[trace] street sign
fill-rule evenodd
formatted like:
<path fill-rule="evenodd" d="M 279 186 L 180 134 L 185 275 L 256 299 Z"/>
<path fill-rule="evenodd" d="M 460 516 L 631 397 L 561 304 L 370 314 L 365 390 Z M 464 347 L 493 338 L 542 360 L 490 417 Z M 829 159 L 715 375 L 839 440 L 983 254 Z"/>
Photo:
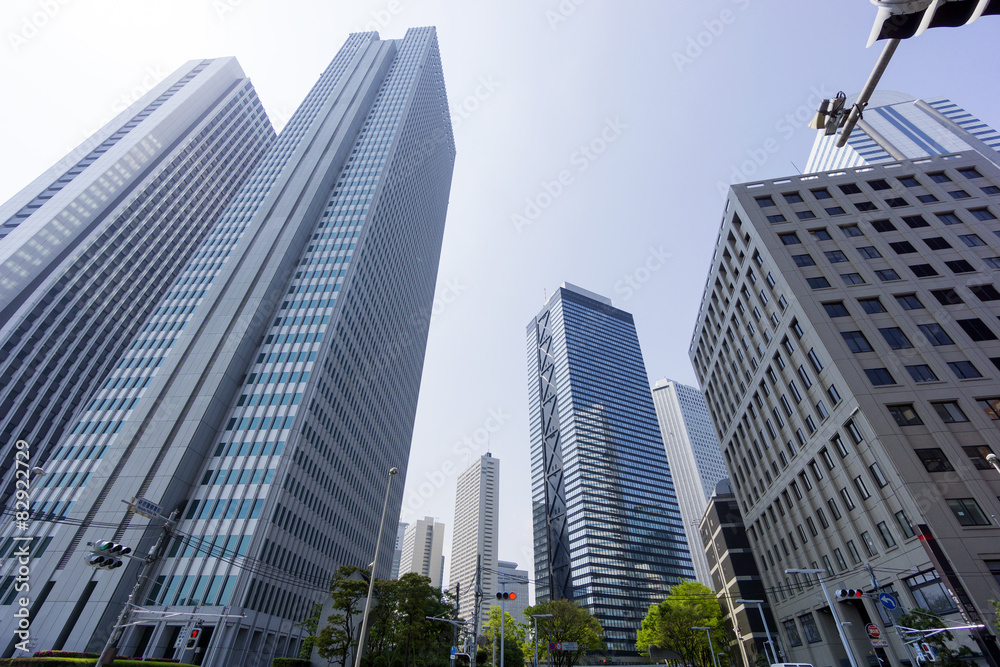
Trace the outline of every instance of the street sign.
<path fill-rule="evenodd" d="M 561 650 L 568 651 L 574 651 L 578 650 L 578 644 L 575 642 L 561 642 Z"/>
<path fill-rule="evenodd" d="M 457 651 L 457 647 L 456 646 L 452 646 L 450 652 L 453 657 L 455 655 Z"/>
<path fill-rule="evenodd" d="M 891 611 L 897 608 L 898 604 L 895 598 L 891 594 L 887 593 L 883 593 L 879 595 L 879 600 L 882 605 L 887 609 Z"/>
<path fill-rule="evenodd" d="M 141 516 L 148 518 L 158 518 L 161 514 L 161 508 L 156 504 L 144 498 L 135 498 L 130 505 L 133 512 Z"/>
<path fill-rule="evenodd" d="M 874 648 L 886 648 L 889 646 L 889 642 L 887 640 L 875 639 L 871 639 L 871 643 Z"/>
<path fill-rule="evenodd" d="M 881 638 L 881 631 L 879 627 L 873 624 L 868 624 L 866 627 L 867 635 L 873 640 L 877 640 Z"/>

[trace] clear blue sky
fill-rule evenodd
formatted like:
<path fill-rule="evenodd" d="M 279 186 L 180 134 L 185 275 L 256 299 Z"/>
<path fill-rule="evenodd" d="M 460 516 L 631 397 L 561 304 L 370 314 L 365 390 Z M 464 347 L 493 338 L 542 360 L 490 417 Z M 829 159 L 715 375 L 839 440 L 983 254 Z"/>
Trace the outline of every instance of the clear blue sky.
<path fill-rule="evenodd" d="M 722 211 L 720 188 L 731 182 L 786 176 L 804 166 L 814 133 L 804 127 L 820 96 L 860 90 L 881 48 L 864 49 L 876 10 L 868 1 L 710 0 L 683 3 L 658 0 L 515 0 L 481 2 L 422 0 L 169 0 L 6 0 L 0 10 L 2 103 L 0 107 L 0 202 L 8 198 L 164 76 L 188 59 L 233 55 L 239 59 L 276 125 L 281 127 L 350 32 L 377 28 L 383 38 L 399 38 L 410 26 L 437 25 L 458 150 L 449 214 L 404 503 L 406 517 L 435 516 L 452 528 L 455 479 L 486 439 L 501 463 L 501 558 L 532 568 L 525 327 L 553 289 L 565 280 L 608 296 L 635 317 L 651 383 L 663 376 L 694 384 L 687 351 Z M 947 96 L 995 127 L 1000 127 L 996 70 L 1000 17 L 986 17 L 970 27 L 934 30 L 901 45 L 880 86 L 924 98 Z"/>

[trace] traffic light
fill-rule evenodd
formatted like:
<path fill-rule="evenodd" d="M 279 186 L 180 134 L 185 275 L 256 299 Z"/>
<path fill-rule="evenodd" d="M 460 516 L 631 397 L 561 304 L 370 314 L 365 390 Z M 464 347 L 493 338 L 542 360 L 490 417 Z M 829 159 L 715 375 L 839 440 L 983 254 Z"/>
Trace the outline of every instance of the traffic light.
<path fill-rule="evenodd" d="M 193 649 L 196 647 L 200 633 L 200 628 L 196 627 L 191 629 L 190 635 L 188 640 L 186 644 L 186 649 Z"/>
<path fill-rule="evenodd" d="M 838 92 L 834 99 L 823 99 L 813 121 L 809 122 L 809 127 L 813 129 L 823 129 L 826 136 L 835 134 L 838 128 L 843 126 L 849 113 L 849 109 L 845 109 L 846 95 L 842 92 Z"/>
<path fill-rule="evenodd" d="M 836 595 L 838 599 L 861 599 L 864 595 L 863 590 L 857 589 L 840 589 L 836 591 Z"/>
<path fill-rule="evenodd" d="M 868 42 L 868 46 L 881 39 L 904 39 L 919 35 L 929 28 L 936 27 L 955 27 L 970 23 L 984 15 L 1000 15 L 1000 0 L 871 0 L 878 8 L 877 16 Z"/>
<path fill-rule="evenodd" d="M 925 660 L 932 662 L 936 661 L 936 655 L 934 650 L 932 646 L 926 642 L 920 643 L 920 648 Z"/>
<path fill-rule="evenodd" d="M 496 600 L 516 600 L 516 593 L 512 592 L 496 592 Z"/>
<path fill-rule="evenodd" d="M 110 570 L 118 568 L 123 565 L 123 561 L 121 557 L 131 553 L 132 549 L 123 545 L 106 540 L 95 543 L 90 543 L 92 553 L 85 555 L 85 561 L 89 566 Z"/>

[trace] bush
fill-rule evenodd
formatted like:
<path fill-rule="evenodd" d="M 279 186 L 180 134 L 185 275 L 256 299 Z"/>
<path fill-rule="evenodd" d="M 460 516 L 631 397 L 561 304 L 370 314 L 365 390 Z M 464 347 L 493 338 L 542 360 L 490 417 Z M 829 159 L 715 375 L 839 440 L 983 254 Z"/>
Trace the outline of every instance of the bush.
<path fill-rule="evenodd" d="M 90 658 L 97 659 L 100 655 L 97 653 L 90 653 L 66 651 L 57 651 L 49 650 L 47 651 L 38 651 L 33 654 L 33 657 L 48 657 L 71 658 Z"/>
<path fill-rule="evenodd" d="M 311 661 L 307 659 L 282 657 L 283 658 L 275 658 L 272 663 L 272 667 L 311 667 Z"/>

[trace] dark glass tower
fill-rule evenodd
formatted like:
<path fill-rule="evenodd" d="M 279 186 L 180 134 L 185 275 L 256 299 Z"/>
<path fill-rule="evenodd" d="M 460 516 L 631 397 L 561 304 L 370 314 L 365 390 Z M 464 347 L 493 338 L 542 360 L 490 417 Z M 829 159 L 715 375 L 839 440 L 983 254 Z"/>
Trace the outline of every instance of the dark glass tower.
<path fill-rule="evenodd" d="M 651 603 L 663 601 L 669 586 L 695 577 L 632 316 L 614 307 L 608 299 L 566 283 L 547 302 L 543 310 L 528 326 L 529 396 L 534 526 L 536 597 L 540 602 L 567 597 L 590 609 L 604 628 L 608 650 L 635 652 L 636 633 Z"/>
<path fill-rule="evenodd" d="M 32 632 L 44 647 L 99 650 L 137 577 L 135 563 L 111 572 L 90 570 L 83 561 L 87 543 L 109 538 L 149 552 L 163 523 L 124 513 L 121 500 L 142 496 L 177 514 L 177 524 L 135 601 L 154 613 L 139 614 L 120 644 L 120 652 L 222 665 L 269 664 L 275 656 L 296 655 L 313 603 L 327 596 L 331 574 L 341 564 L 366 565 L 372 560 L 389 467 L 406 468 L 455 154 L 435 29 L 418 27 L 399 40 L 380 40 L 375 32 L 351 35 L 226 211 L 139 328 L 123 356 L 86 400 L 47 464 L 45 480 L 34 492 L 31 533 L 45 549 L 33 559 L 32 577 L 40 592 L 32 610 Z M 160 618 L 155 612 L 195 612 L 208 615 L 195 648 L 176 641 L 186 622 Z M 377 576 L 388 575 L 393 534 L 385 532 Z M 403 485 L 396 484 L 388 511 L 398 513 Z M 0 631 L 11 637 L 10 615 L 2 616 Z"/>

